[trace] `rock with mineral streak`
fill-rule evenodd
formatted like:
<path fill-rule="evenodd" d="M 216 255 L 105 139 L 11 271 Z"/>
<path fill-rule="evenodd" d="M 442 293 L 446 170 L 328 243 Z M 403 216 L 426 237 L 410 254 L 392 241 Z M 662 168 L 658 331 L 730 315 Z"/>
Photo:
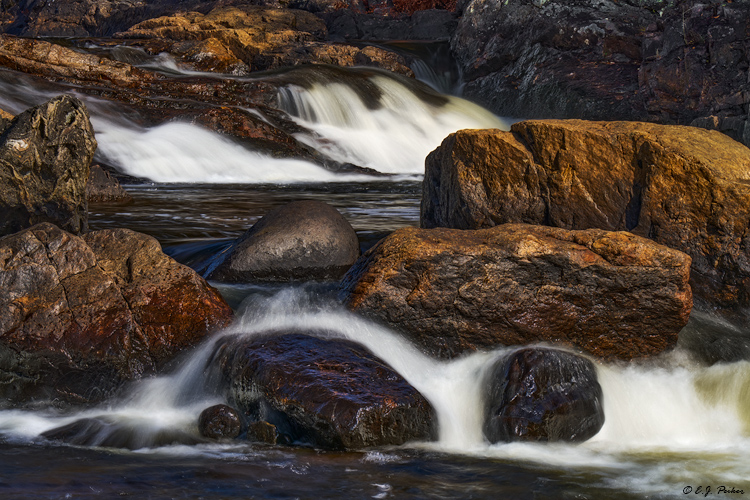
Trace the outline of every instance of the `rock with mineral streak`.
<path fill-rule="evenodd" d="M 696 294 L 711 304 L 723 306 L 750 305 L 750 149 L 718 132 L 689 127 L 632 122 L 592 122 L 577 120 L 532 120 L 514 124 L 510 132 L 495 130 L 460 131 L 449 136 L 427 159 L 421 213 L 422 227 L 485 228 L 509 222 L 540 224 L 570 229 L 596 228 L 630 232 L 687 253 L 692 259 L 691 283 Z"/>
<path fill-rule="evenodd" d="M 518 224 L 508 224 L 482 230 L 430 229 L 405 228 L 397 230 L 368 251 L 352 268 L 342 281 L 344 299 L 350 309 L 397 329 L 430 354 L 450 358 L 472 350 L 535 343 L 545 341 L 574 347 L 601 358 L 626 360 L 659 354 L 675 346 L 678 333 L 688 320 L 692 305 L 692 296 L 689 284 L 690 258 L 683 253 L 626 232 L 611 232 L 595 229 L 582 231 Z"/>
<path fill-rule="evenodd" d="M 185 349 L 197 344 L 210 332 L 227 325 L 232 317 L 232 311 L 220 295 L 193 271 L 162 253 L 159 243 L 152 237 L 124 229 L 95 231 L 79 237 L 64 231 L 48 222 L 0 239 L 0 352 L 0 394 L 6 401 L 23 402 L 49 399 L 74 403 L 89 403 L 99 401 L 115 392 L 123 383 L 154 372 Z"/>

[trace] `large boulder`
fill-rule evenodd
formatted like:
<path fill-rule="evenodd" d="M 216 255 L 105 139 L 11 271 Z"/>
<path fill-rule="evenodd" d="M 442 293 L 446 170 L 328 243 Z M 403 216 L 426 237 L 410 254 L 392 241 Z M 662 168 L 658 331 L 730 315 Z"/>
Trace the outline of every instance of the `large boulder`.
<path fill-rule="evenodd" d="M 691 127 L 669 126 L 632 122 L 588 122 L 576 120 L 522 121 L 513 125 L 510 133 L 494 130 L 460 131 L 450 136 L 427 158 L 421 218 L 422 227 L 482 228 L 510 222 L 541 224 L 570 229 L 600 228 L 607 230 L 625 230 L 687 253 L 692 259 L 692 283 L 696 294 L 711 303 L 725 306 L 750 304 L 750 259 L 748 238 L 750 219 L 750 149 L 720 133 Z"/>
<path fill-rule="evenodd" d="M 351 226 L 337 210 L 324 202 L 306 200 L 286 204 L 270 211 L 212 263 L 206 271 L 208 279 L 233 282 L 305 280 L 310 279 L 339 279 L 356 260 L 360 252 L 357 236 Z"/>
<path fill-rule="evenodd" d="M 427 440 L 433 437 L 432 408 L 426 399 L 393 370 L 362 347 L 349 341 L 317 338 L 298 332 L 267 337 L 241 340 L 223 345 L 222 365 L 230 383 L 229 399 L 252 420 L 271 423 L 283 437 L 284 441 L 305 443 L 329 449 L 358 449 L 371 446 L 398 445 L 414 440 Z"/>
<path fill-rule="evenodd" d="M 73 97 L 64 95 L 25 111 L 12 120 L 0 136 L 0 213 L 0 235 L 12 233 L 41 222 L 52 222 L 69 231 L 78 233 L 86 229 L 88 217 L 85 191 L 91 162 L 97 145 L 87 111 L 81 102 Z"/>
<path fill-rule="evenodd" d="M 343 279 L 342 285 L 347 307 L 399 330 L 431 354 L 442 357 L 453 357 L 472 350 L 546 341 L 576 347 L 601 358 L 626 360 L 658 354 L 676 345 L 678 333 L 688 320 L 692 304 L 691 290 L 688 284 L 690 259 L 687 255 L 628 233 L 597 230 L 575 231 L 539 226 L 509 224 L 483 230 L 428 229 L 406 228 L 397 230 L 366 253 Z"/>
<path fill-rule="evenodd" d="M 662 0 L 475 0 L 467 2 L 451 41 L 451 46 L 462 68 L 465 81 L 464 95 L 501 115 L 528 118 L 577 118 L 599 120 L 640 120 L 671 124 L 693 124 L 722 131 L 750 146 L 750 128 L 748 124 L 748 60 L 750 47 L 746 34 L 750 28 L 750 5 L 746 2 L 707 2 L 699 0 L 666 1 Z"/>
<path fill-rule="evenodd" d="M 96 231 L 79 238 L 47 222 L 0 239 L 0 351 L 0 395 L 7 401 L 53 400 L 86 403 L 100 400 L 114 392 L 125 382 L 154 372 L 181 351 L 197 344 L 210 332 L 228 324 L 233 313 L 219 294 L 193 271 L 166 256 L 154 238 L 125 229 Z"/>
<path fill-rule="evenodd" d="M 501 357 L 490 372 L 486 400 L 484 431 L 485 437 L 492 443 L 500 441 L 584 441 L 594 436 L 604 424 L 603 395 L 594 364 L 580 355 L 560 350 L 534 347 L 517 350 Z"/>

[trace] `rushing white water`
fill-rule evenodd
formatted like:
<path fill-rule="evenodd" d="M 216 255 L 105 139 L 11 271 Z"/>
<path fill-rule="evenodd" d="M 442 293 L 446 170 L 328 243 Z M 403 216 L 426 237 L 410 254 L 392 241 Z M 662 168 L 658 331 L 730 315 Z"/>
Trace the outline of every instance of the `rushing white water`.
<path fill-rule="evenodd" d="M 99 147 L 98 152 L 106 161 L 125 173 L 159 182 L 202 183 L 282 183 L 305 182 L 336 182 L 370 179 L 363 175 L 351 175 L 334 173 L 308 161 L 293 159 L 279 159 L 255 152 L 201 127 L 186 123 L 172 122 L 151 128 L 141 128 L 134 125 L 126 126 L 102 119 L 92 118 Z"/>
<path fill-rule="evenodd" d="M 483 398 L 486 374 L 492 363 L 504 350 L 472 354 L 450 362 L 431 359 L 394 332 L 339 309 L 310 304 L 307 296 L 294 290 L 286 290 L 270 298 L 258 299 L 247 305 L 246 312 L 224 335 L 252 336 L 270 331 L 299 330 L 356 341 L 385 361 L 428 399 L 437 413 L 440 439 L 435 443 L 412 444 L 439 451 L 582 470 L 599 471 L 601 486 L 677 496 L 684 486 L 701 482 L 747 489 L 750 476 L 750 453 L 748 399 L 750 392 L 750 362 L 699 368 L 682 362 L 667 362 L 658 367 L 597 365 L 604 396 L 605 425 L 595 437 L 582 444 L 487 443 L 482 434 Z M 103 417 L 135 430 L 145 445 L 167 429 L 196 434 L 196 418 L 202 409 L 220 401 L 213 382 L 205 379 L 213 346 L 213 339 L 187 358 L 177 373 L 143 381 L 135 386 L 130 396 L 118 404 L 70 416 L 14 411 L 0 412 L 0 429 L 7 439 L 33 439 L 42 432 L 84 417 Z M 174 453 L 234 453 L 235 445 L 174 448 Z"/>
<path fill-rule="evenodd" d="M 384 173 L 423 174 L 425 157 L 438 146 L 449 134 L 461 129 L 496 128 L 508 130 L 508 124 L 488 111 L 468 101 L 455 97 L 445 97 L 446 103 L 439 106 L 421 99 L 408 87 L 393 77 L 376 74 L 368 78 L 379 91 L 378 105 L 373 110 L 371 104 L 348 83 L 315 83 L 308 87 L 289 85 L 281 89 L 279 96 L 280 108 L 296 118 L 297 123 L 313 132 L 296 134 L 296 138 L 336 161 L 364 166 Z"/>

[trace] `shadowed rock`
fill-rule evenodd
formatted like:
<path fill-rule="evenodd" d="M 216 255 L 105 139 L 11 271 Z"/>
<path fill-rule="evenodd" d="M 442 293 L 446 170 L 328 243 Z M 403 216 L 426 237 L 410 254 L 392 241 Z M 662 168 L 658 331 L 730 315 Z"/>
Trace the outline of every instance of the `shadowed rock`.
<path fill-rule="evenodd" d="M 74 403 L 96 402 L 113 393 L 125 382 L 154 372 L 181 351 L 198 343 L 208 333 L 229 324 L 233 313 L 221 296 L 194 272 L 163 254 L 157 241 L 151 237 L 123 229 L 97 231 L 78 237 L 45 223 L 0 239 L 0 287 L 4 292 L 0 297 L 0 395 L 12 402 L 51 399 Z"/>
<path fill-rule="evenodd" d="M 230 439 L 238 437 L 242 430 L 242 420 L 239 413 L 233 408 L 223 404 L 219 404 L 205 409 L 201 412 L 198 423 L 200 434 L 205 437 L 213 439 L 229 438 Z"/>
<path fill-rule="evenodd" d="M 133 200 L 130 194 L 120 185 L 119 181 L 108 172 L 98 165 L 92 165 L 87 183 L 86 190 L 87 200 L 90 202 L 97 202 L 99 203 L 108 202 L 125 203 Z"/>
<path fill-rule="evenodd" d="M 397 230 L 366 253 L 342 280 L 343 295 L 349 308 L 401 331 L 428 352 L 441 357 L 454 357 L 466 351 L 504 345 L 521 345 L 545 341 L 571 345 L 602 358 L 630 359 L 657 354 L 674 347 L 679 330 L 687 323 L 692 304 L 692 294 L 688 283 L 690 259 L 687 255 L 625 232 L 607 232 L 602 230 L 570 231 L 564 229 L 516 224 L 508 224 L 484 230 L 426 229 L 406 228 Z"/>
<path fill-rule="evenodd" d="M 238 341 L 223 346 L 223 366 L 230 383 L 230 396 L 234 403 L 253 420 L 267 422 L 275 426 L 283 441 L 299 442 L 330 449 L 357 449 L 370 446 L 397 445 L 413 440 L 429 440 L 433 434 L 432 410 L 425 398 L 388 366 L 357 344 L 341 340 L 327 340 L 300 334 L 286 335 Z"/>
<path fill-rule="evenodd" d="M 536 347 L 522 349 L 505 356 L 496 363 L 489 376 L 484 428 L 484 436 L 492 443 L 500 441 L 584 441 L 594 436 L 601 428 L 605 420 L 602 405 L 602 390 L 598 382 L 595 367 L 590 361 L 578 355 L 564 351 Z"/>
<path fill-rule="evenodd" d="M 235 282 L 244 282 L 260 280 L 275 281 L 313 279 L 333 279 L 341 277 L 356 260 L 359 255 L 359 244 L 356 234 L 350 225 L 336 209 L 323 202 L 307 200 L 290 203 L 272 210 L 253 226 L 208 269 L 207 274 L 208 279 Z"/>
<path fill-rule="evenodd" d="M 20 114 L 11 121 L 0 136 L 0 235 L 12 233 L 41 222 L 52 222 L 73 233 L 78 233 L 87 229 L 88 212 L 85 192 L 91 161 L 97 145 L 87 111 L 81 102 L 70 96 L 60 96 Z"/>

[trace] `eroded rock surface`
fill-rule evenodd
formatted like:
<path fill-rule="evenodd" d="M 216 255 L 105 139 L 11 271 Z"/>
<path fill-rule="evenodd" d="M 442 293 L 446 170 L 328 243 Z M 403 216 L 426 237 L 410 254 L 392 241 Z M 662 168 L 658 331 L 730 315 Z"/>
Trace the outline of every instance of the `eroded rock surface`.
<path fill-rule="evenodd" d="M 227 325 L 232 317 L 232 311 L 215 289 L 211 288 L 195 272 L 166 256 L 154 238 L 125 229 L 96 231 L 79 238 L 47 222 L 0 239 L 0 287 L 4 292 L 0 299 L 0 394 L 11 402 L 50 399 L 78 403 L 96 402 L 111 394 L 125 382 L 154 372 L 181 351 L 197 344 L 210 332 Z"/>
<path fill-rule="evenodd" d="M 429 353 L 443 357 L 453 357 L 470 350 L 491 348 L 495 346 L 523 345 L 544 341 L 572 346 L 602 358 L 627 360 L 661 353 L 675 346 L 678 333 L 688 320 L 692 304 L 692 293 L 688 284 L 690 259 L 687 255 L 625 232 L 609 232 L 601 230 L 572 231 L 556 228 L 515 224 L 508 224 L 482 230 L 429 229 L 406 228 L 397 230 L 366 253 L 341 281 L 347 307 L 399 330 Z"/>
<path fill-rule="evenodd" d="M 577 120 L 532 120 L 514 124 L 510 132 L 492 130 L 456 132 L 427 158 L 421 219 L 422 227 L 482 228 L 509 222 L 541 224 L 571 229 L 601 228 L 607 230 L 625 230 L 687 253 L 692 259 L 692 281 L 696 294 L 715 305 L 732 306 L 750 304 L 750 261 L 748 251 L 748 226 L 750 219 L 750 149 L 720 133 L 691 127 L 667 126 L 634 122 L 589 122 Z"/>
<path fill-rule="evenodd" d="M 87 228 L 88 215 L 85 191 L 91 162 L 97 145 L 87 111 L 78 99 L 66 95 L 61 96 L 21 113 L 10 122 L 0 136 L 0 235 L 12 233 L 41 222 L 52 222 L 69 231 L 79 233 Z"/>

